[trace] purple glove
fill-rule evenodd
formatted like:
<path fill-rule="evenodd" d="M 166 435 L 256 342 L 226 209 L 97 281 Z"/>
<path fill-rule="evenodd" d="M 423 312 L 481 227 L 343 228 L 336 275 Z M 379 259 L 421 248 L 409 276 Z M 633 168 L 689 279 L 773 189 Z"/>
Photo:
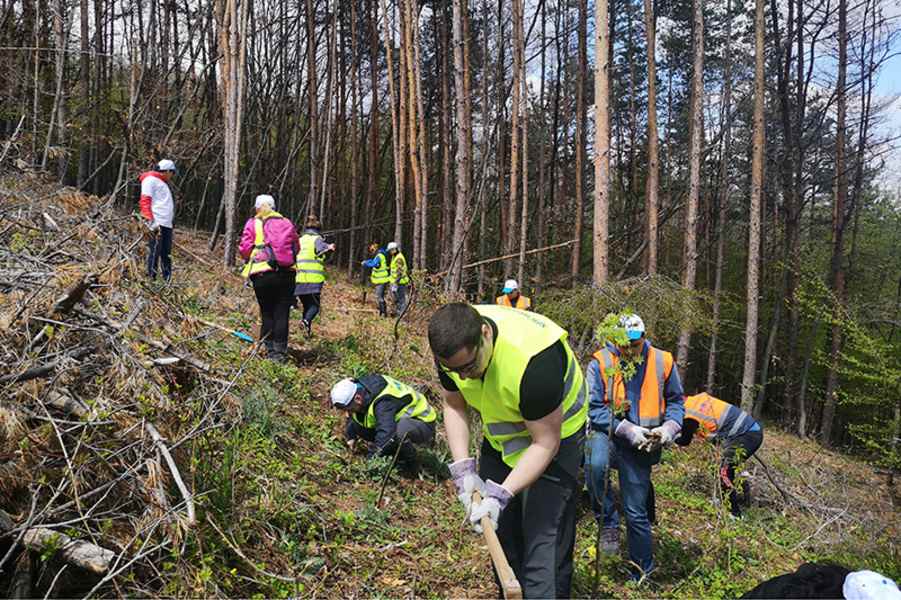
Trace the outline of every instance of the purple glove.
<path fill-rule="evenodd" d="M 468 457 L 449 464 L 449 470 L 454 483 L 457 489 L 457 494 L 458 498 L 463 505 L 467 515 L 470 514 L 473 492 L 478 491 L 484 495 L 485 483 L 479 476 L 476 471 L 476 462 L 474 458 Z"/>
<path fill-rule="evenodd" d="M 658 433 L 660 437 L 660 443 L 662 446 L 666 446 L 672 443 L 681 430 L 681 426 L 676 421 L 668 420 L 661 425 L 651 430 L 652 433 Z"/>
<path fill-rule="evenodd" d="M 632 423 L 627 420 L 622 420 L 615 430 L 615 434 L 629 442 L 632 447 L 638 448 L 648 442 L 647 435 L 651 432 L 647 428 L 641 427 Z"/>
<path fill-rule="evenodd" d="M 496 530 L 498 525 L 498 519 L 501 512 L 507 505 L 513 496 L 508 490 L 501 485 L 489 479 L 485 482 L 482 494 L 482 501 L 478 504 L 473 506 L 470 516 L 470 521 L 473 525 L 476 532 L 482 533 L 481 519 L 486 516 L 490 519 L 492 527 Z"/>

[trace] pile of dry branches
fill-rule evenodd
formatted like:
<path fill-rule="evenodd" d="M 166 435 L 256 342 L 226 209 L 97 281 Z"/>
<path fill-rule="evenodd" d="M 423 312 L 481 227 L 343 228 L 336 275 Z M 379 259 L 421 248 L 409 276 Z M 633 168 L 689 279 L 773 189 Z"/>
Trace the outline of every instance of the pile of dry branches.
<path fill-rule="evenodd" d="M 162 553 L 178 553 L 196 519 L 190 456 L 194 444 L 204 433 L 232 421 L 230 390 L 238 375 L 217 377 L 207 363 L 191 351 L 191 341 L 215 331 L 186 318 L 172 298 L 175 292 L 146 282 L 140 250 L 147 241 L 141 225 L 133 216 L 116 212 L 107 202 L 80 194 L 31 186 L 31 192 L 0 190 L 0 589 L 7 597 L 56 596 L 157 595 L 164 578 L 157 568 Z"/>

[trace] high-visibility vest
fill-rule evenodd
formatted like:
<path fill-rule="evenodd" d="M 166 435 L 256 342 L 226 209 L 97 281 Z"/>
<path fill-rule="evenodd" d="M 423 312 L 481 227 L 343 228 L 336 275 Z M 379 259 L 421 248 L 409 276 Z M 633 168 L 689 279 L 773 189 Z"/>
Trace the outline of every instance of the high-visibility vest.
<path fill-rule="evenodd" d="M 297 284 L 309 283 L 313 284 L 325 282 L 326 278 L 322 256 L 316 254 L 316 241 L 322 237 L 317 234 L 307 233 L 300 237 L 300 248 L 297 255 L 296 266 L 297 274 L 295 280 Z"/>
<path fill-rule="evenodd" d="M 751 416 L 740 408 L 705 393 L 685 397 L 685 418 L 693 418 L 699 422 L 698 434 L 706 439 L 706 436 L 727 438 L 737 435 L 745 428 L 752 426 L 755 422 Z"/>
<path fill-rule="evenodd" d="M 522 310 L 528 310 L 531 306 L 530 298 L 520 295 L 514 305 L 506 294 L 505 294 L 496 298 L 496 304 L 503 306 L 510 307 Z"/>
<path fill-rule="evenodd" d="M 411 282 L 408 276 L 406 260 L 402 252 L 398 251 L 392 259 L 390 265 L 390 279 L 392 283 L 399 285 L 407 285 Z"/>
<path fill-rule="evenodd" d="M 665 401 L 664 396 L 665 382 L 672 372 L 674 361 L 671 353 L 650 346 L 648 350 L 644 378 L 641 387 L 641 395 L 639 401 L 639 425 L 643 427 L 656 427 L 662 423 L 665 410 Z M 626 389 L 621 373 L 613 374 L 619 357 L 605 347 L 593 355 L 599 364 L 601 375 L 605 382 L 607 402 L 615 407 L 614 412 L 626 411 Z"/>
<path fill-rule="evenodd" d="M 374 409 L 377 402 L 383 398 L 387 397 L 402 398 L 409 395 L 412 399 L 395 414 L 395 422 L 399 421 L 403 418 L 414 418 L 427 423 L 435 422 L 437 416 L 436 411 L 430 406 L 424 395 L 408 385 L 387 376 L 382 376 L 386 383 L 385 387 L 370 403 L 364 417 L 361 418 L 359 414 L 353 413 L 352 418 L 359 424 L 368 429 L 375 429 L 377 422 Z"/>
<path fill-rule="evenodd" d="M 501 453 L 503 461 L 513 468 L 532 441 L 520 408 L 520 386 L 522 377 L 531 358 L 557 342 L 562 340 L 567 359 L 561 410 L 563 415 L 560 439 L 567 438 L 583 429 L 587 419 L 586 385 L 576 357 L 566 341 L 568 333 L 545 316 L 495 305 L 478 305 L 474 307 L 479 314 L 494 321 L 498 329 L 491 360 L 482 379 L 464 379 L 454 372 L 446 372 L 457 386 L 467 403 L 480 413 L 485 437 L 494 449 Z"/>
<path fill-rule="evenodd" d="M 248 278 L 256 274 L 273 270 L 272 266 L 269 264 L 269 260 L 276 260 L 270 247 L 269 251 L 270 256 L 267 260 L 259 261 L 255 260 L 256 254 L 260 251 L 265 249 L 268 245 L 265 240 L 265 235 L 263 226 L 264 222 L 272 218 L 284 218 L 282 215 L 274 211 L 269 211 L 264 218 L 254 218 L 255 235 L 254 246 L 242 271 L 242 277 Z"/>
<path fill-rule="evenodd" d="M 375 285 L 388 283 L 390 280 L 388 266 L 385 255 L 380 251 L 375 257 L 378 262 L 377 266 L 373 267 L 370 274 L 370 282 Z"/>

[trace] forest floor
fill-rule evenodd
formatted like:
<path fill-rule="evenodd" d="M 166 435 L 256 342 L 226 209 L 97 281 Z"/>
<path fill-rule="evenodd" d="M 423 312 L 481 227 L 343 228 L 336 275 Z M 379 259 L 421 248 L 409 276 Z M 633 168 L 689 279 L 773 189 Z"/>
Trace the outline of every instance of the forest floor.
<path fill-rule="evenodd" d="M 374 371 L 438 391 L 424 327 L 439 299 L 424 290 L 398 328 L 401 336 L 395 346 L 394 319 L 379 319 L 366 289 L 332 264 L 322 299 L 323 309 L 310 340 L 303 335 L 297 311 L 292 312 L 290 362 L 280 366 L 258 356 L 258 346 L 196 324 L 198 318 L 257 336 L 259 315 L 253 293 L 238 277 L 218 266 L 219 256 L 206 250 L 208 234 L 175 228 L 174 276 L 170 286 L 148 285 L 143 274 L 143 243 L 134 247 L 135 260 L 122 262 L 120 277 L 101 281 L 97 294 L 115 291 L 146 304 L 143 335 L 162 339 L 208 364 L 214 381 L 227 381 L 216 423 L 173 452 L 197 505 L 197 523 L 153 560 L 155 566 L 122 571 L 119 582 L 107 582 L 98 593 L 113 596 L 127 590 L 168 597 L 302 596 L 307 597 L 491 597 L 496 594 L 486 547 L 466 526 L 444 466 L 449 458 L 441 427 L 435 448 L 421 453 L 423 470 L 416 480 L 391 475 L 380 506 L 376 504 L 388 462 L 350 453 L 342 438 L 344 415 L 331 408 L 327 390 L 341 377 Z M 662 464 L 654 469 L 658 523 L 653 529 L 658 570 L 643 584 L 627 583 L 625 554 L 602 560 L 599 594 L 612 597 L 720 598 L 739 595 L 764 579 L 791 571 L 807 560 L 834 560 L 854 569 L 869 568 L 901 579 L 901 515 L 890 499 L 884 477 L 858 459 L 823 449 L 817 444 L 766 426 L 760 460 L 747 464 L 754 502 L 743 520 L 732 520 L 725 509 L 712 501 L 717 460 L 715 447 L 701 443 L 665 452 Z M 204 397 L 164 378 L 147 378 L 171 402 L 141 409 L 170 441 L 204 423 Z M 575 556 L 574 596 L 589 596 L 593 588 L 595 524 L 586 501 L 581 504 Z M 43 553 L 34 579 L 35 590 L 57 596 L 77 595 L 78 588 L 63 588 L 40 570 L 59 567 Z M 55 264 L 48 286 L 57 295 L 66 289 L 61 273 L 89 267 L 64 260 Z M 0 290 L 0 317 L 30 301 L 23 291 Z M 0 214 L 5 204 L 24 198 L 23 183 L 0 180 Z M 14 253 L 13 236 L 29 232 L 9 220 L 0 223 L 0 248 Z M 18 496 L 0 493 L 0 506 L 18 520 L 29 512 Z M 62 468 L 25 478 L 31 490 L 69 476 Z M 85 197 L 80 206 L 65 211 L 72 224 L 86 217 L 101 201 Z M 47 186 L 28 196 L 52 213 L 57 192 Z M 128 351 L 152 357 L 155 349 L 132 340 Z M 47 425 L 23 419 L 33 433 Z M 128 222 L 128 233 L 140 235 L 139 224 Z M 95 537 L 97 543 L 118 548 L 121 544 Z M 108 398 L 116 402 L 111 371 Z M 174 484 L 166 478 L 167 493 L 177 496 Z M 27 404 L 41 392 L 34 395 L 15 398 Z M 0 592 L 10 581 L 0 574 Z M 0 267 L 11 268 L 6 254 Z M 9 540 L 0 540 L 1 555 Z M 0 491 L 17 488 L 7 482 Z"/>

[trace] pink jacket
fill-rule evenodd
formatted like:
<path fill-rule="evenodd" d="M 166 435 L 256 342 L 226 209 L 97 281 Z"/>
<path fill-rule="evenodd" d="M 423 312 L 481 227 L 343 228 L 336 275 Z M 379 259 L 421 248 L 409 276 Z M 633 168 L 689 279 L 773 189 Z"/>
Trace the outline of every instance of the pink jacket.
<path fill-rule="evenodd" d="M 264 242 L 272 247 L 277 261 L 280 266 L 293 269 L 296 261 L 296 254 L 299 249 L 299 238 L 294 226 L 290 220 L 275 212 L 270 212 L 263 222 Z M 255 238 L 255 217 L 251 217 L 245 224 L 239 246 L 239 251 L 242 257 L 247 261 L 253 249 Z M 260 251 L 254 257 L 254 262 L 265 262 L 270 258 L 267 251 Z"/>

